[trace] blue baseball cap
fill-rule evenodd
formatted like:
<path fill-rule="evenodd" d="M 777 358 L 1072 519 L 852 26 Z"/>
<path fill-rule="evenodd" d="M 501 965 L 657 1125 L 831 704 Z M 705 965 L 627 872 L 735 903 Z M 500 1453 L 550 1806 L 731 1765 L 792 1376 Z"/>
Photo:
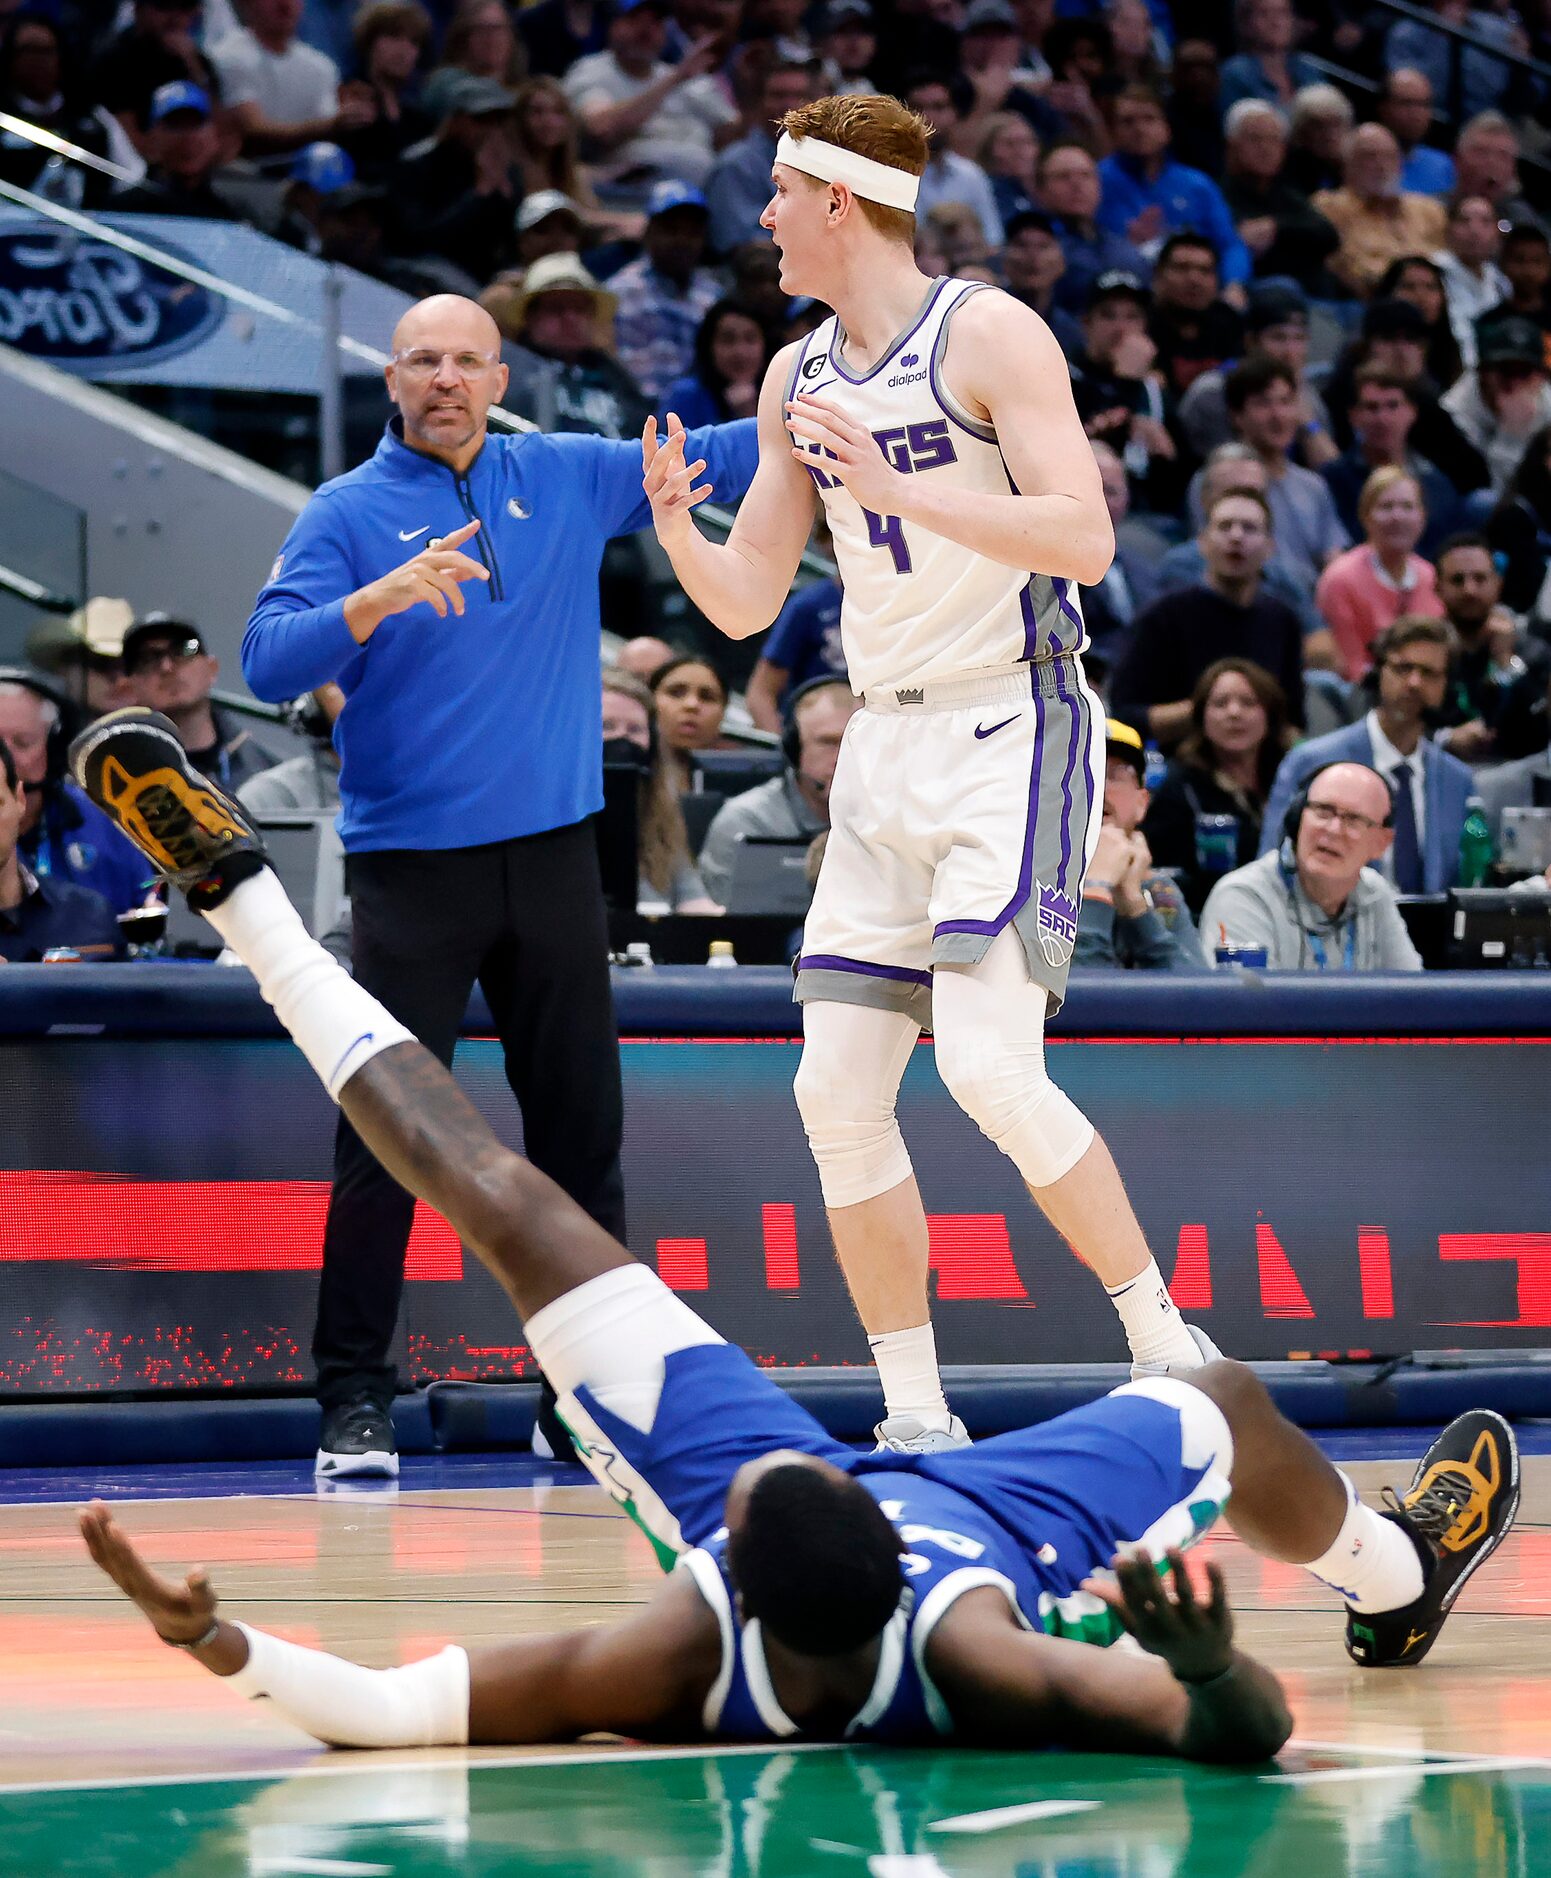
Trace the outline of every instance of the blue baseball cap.
<path fill-rule="evenodd" d="M 334 143 L 317 141 L 304 146 L 294 158 L 290 172 L 291 179 L 308 185 L 321 195 L 331 195 L 353 183 L 356 177 L 355 165 L 348 153 Z"/>
<path fill-rule="evenodd" d="M 205 89 L 190 81 L 182 80 L 167 83 L 157 88 L 152 96 L 148 120 L 151 125 L 159 124 L 169 116 L 181 112 L 191 112 L 207 120 L 213 116 L 211 100 Z"/>
<path fill-rule="evenodd" d="M 686 207 L 708 214 L 706 198 L 700 189 L 679 180 L 664 180 L 653 187 L 647 199 L 646 212 L 649 219 Z"/>

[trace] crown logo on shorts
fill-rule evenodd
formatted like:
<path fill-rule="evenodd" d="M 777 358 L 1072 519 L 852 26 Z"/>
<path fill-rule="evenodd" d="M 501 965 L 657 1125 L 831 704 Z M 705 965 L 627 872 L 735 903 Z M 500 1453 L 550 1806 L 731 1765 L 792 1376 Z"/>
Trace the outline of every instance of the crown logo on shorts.
<path fill-rule="evenodd" d="M 913 367 L 919 363 L 919 354 L 910 353 L 902 356 L 899 361 L 900 368 L 907 369 Z"/>
<path fill-rule="evenodd" d="M 896 699 L 899 706 L 918 705 L 924 703 L 924 688 L 905 688 L 896 690 Z"/>
<path fill-rule="evenodd" d="M 1077 898 L 1055 887 L 1036 881 L 1036 927 L 1042 951 L 1048 964 L 1056 968 L 1068 962 L 1074 949 L 1078 926 L 1079 903 Z"/>

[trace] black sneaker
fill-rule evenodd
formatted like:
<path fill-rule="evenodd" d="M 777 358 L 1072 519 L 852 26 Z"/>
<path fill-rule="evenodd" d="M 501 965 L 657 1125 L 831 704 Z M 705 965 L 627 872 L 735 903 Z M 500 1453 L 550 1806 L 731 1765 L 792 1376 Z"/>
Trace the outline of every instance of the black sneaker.
<path fill-rule="evenodd" d="M 1407 1666 L 1420 1662 L 1430 1650 L 1463 1584 L 1497 1547 L 1513 1523 L 1521 1494 L 1516 1439 L 1507 1421 L 1491 1411 L 1474 1410 L 1455 1418 L 1426 1452 L 1404 1496 L 1384 1489 L 1391 1510 L 1383 1515 L 1402 1527 L 1417 1548 L 1426 1578 L 1422 1595 L 1407 1606 L 1381 1613 L 1348 1613 L 1346 1637 L 1347 1654 L 1364 1667 Z"/>
<path fill-rule="evenodd" d="M 194 911 L 206 911 L 219 905 L 239 882 L 258 872 L 266 860 L 260 839 L 235 800 L 193 769 L 170 719 L 142 707 L 130 707 L 107 714 L 79 735 L 69 749 L 69 769 L 76 782 L 186 897 Z"/>
<path fill-rule="evenodd" d="M 372 1397 L 363 1396 L 324 1411 L 322 1435 L 315 1462 L 315 1476 L 330 1479 L 369 1476 L 396 1478 L 399 1473 L 399 1461 L 391 1418 L 386 1406 Z"/>

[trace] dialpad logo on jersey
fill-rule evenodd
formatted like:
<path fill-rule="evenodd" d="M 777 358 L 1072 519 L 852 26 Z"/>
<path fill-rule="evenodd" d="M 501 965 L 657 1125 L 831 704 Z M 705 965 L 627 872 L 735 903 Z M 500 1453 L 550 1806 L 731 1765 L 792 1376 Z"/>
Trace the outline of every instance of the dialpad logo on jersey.
<path fill-rule="evenodd" d="M 920 364 L 919 354 L 911 352 L 901 356 L 897 363 L 901 370 L 888 379 L 887 383 L 890 388 L 895 388 L 922 380 L 927 376 L 926 370 L 911 370 Z"/>
<path fill-rule="evenodd" d="M 1054 968 L 1064 965 L 1071 959 L 1077 934 L 1079 906 L 1077 898 L 1036 880 L 1036 927 L 1042 951 L 1048 964 Z"/>

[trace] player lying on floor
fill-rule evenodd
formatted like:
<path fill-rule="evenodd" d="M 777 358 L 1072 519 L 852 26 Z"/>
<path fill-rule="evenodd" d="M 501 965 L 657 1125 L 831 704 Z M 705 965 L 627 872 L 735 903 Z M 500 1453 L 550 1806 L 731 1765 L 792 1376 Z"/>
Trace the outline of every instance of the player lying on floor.
<path fill-rule="evenodd" d="M 441 1211 L 511 1296 L 589 1470 L 650 1536 L 670 1576 L 640 1612 L 620 1622 L 372 1671 L 223 1618 L 202 1572 L 174 1584 L 151 1571 L 102 1505 L 80 1516 L 90 1553 L 167 1640 L 325 1742 L 365 1746 L 548 1742 L 605 1730 L 658 1740 L 788 1738 L 1079 1747 L 1250 1763 L 1274 1753 L 1292 1725 L 1277 1678 L 1236 1649 L 1220 1573 L 1200 1602 L 1180 1555 L 1220 1514 L 1259 1553 L 1303 1565 L 1347 1601 L 1347 1650 L 1365 1666 L 1416 1663 L 1430 1648 L 1459 1589 L 1508 1531 L 1518 1502 L 1518 1458 L 1508 1424 L 1484 1410 L 1459 1416 L 1431 1447 L 1404 1497 L 1375 1513 L 1239 1364 L 1216 1361 L 1191 1377 L 1146 1379 L 1052 1422 L 944 1454 L 856 1454 L 835 1440 L 541 1174 L 499 1143 L 445 1069 L 307 935 L 236 804 L 191 769 L 167 720 L 137 708 L 104 718 L 72 746 L 73 773 L 234 949 L 348 1118 L 396 1180 Z M 1106 1613 L 1151 1655 L 1094 1647 Z"/>

